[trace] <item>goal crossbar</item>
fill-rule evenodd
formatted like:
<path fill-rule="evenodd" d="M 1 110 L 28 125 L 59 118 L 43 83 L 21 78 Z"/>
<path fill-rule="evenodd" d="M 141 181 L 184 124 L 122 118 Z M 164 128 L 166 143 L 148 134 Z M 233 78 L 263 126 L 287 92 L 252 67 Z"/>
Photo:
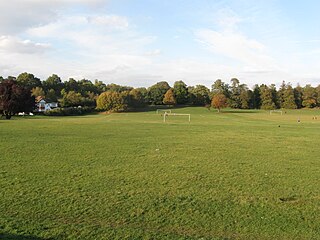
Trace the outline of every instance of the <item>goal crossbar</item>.
<path fill-rule="evenodd" d="M 188 116 L 189 122 L 191 121 L 191 114 L 186 114 L 172 113 L 165 113 L 163 116 L 163 121 L 166 122 L 166 117 L 169 116 Z"/>

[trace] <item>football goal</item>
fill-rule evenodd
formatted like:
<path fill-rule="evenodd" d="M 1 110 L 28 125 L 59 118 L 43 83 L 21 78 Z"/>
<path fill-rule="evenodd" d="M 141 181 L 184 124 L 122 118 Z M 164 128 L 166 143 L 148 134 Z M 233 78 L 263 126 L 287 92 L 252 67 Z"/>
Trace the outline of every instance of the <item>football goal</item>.
<path fill-rule="evenodd" d="M 162 113 L 166 114 L 167 113 L 172 113 L 172 110 L 170 109 L 157 109 L 156 112 L 157 114 Z"/>
<path fill-rule="evenodd" d="M 188 117 L 188 121 L 191 122 L 191 114 L 186 114 L 172 113 L 164 113 L 163 118 L 163 122 L 166 122 L 168 117 L 171 116 L 169 117 L 174 116 L 186 116 Z"/>
<path fill-rule="evenodd" d="M 272 115 L 274 113 L 283 115 L 283 111 L 281 110 L 270 110 L 270 115 Z"/>

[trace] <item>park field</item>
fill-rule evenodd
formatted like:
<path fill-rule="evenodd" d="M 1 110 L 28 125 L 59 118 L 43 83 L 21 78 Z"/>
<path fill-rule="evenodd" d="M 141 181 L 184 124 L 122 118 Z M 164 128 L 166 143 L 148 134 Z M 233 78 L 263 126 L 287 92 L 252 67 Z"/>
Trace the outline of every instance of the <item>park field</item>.
<path fill-rule="evenodd" d="M 0 239 L 218 239 L 320 239 L 320 110 L 289 110 L 282 115 L 275 113 L 270 115 L 268 111 L 238 110 L 226 110 L 219 114 L 215 110 L 209 111 L 205 108 L 186 107 L 172 110 L 177 113 L 191 113 L 191 124 L 185 116 L 168 117 L 165 124 L 161 115 L 151 111 L 137 113 L 101 114 L 76 117 L 16 117 L 11 120 L 0 120 Z"/>

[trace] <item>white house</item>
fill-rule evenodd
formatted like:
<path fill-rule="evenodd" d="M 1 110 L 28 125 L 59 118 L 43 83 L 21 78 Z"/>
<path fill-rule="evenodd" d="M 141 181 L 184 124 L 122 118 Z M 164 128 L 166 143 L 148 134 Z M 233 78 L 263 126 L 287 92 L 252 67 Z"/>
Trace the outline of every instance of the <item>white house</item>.
<path fill-rule="evenodd" d="M 58 107 L 58 103 L 56 102 L 46 102 L 46 100 L 42 98 L 39 98 L 39 96 L 36 100 L 36 112 L 44 112 L 48 110 L 51 110 Z"/>

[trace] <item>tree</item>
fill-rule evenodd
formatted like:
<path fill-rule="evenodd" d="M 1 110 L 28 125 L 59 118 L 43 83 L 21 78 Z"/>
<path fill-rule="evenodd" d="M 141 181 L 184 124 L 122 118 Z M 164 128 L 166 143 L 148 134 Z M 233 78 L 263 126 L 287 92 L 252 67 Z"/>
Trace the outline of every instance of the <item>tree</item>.
<path fill-rule="evenodd" d="M 231 81 L 231 85 L 230 102 L 230 107 L 235 108 L 241 108 L 241 102 L 240 95 L 241 91 L 240 86 L 240 81 L 236 78 L 232 78 Z"/>
<path fill-rule="evenodd" d="M 209 95 L 210 93 L 209 89 L 205 86 L 201 85 L 197 85 L 196 87 L 190 87 L 188 88 L 190 103 L 194 105 L 200 106 L 204 106 L 209 103 L 210 103 L 210 99 Z"/>
<path fill-rule="evenodd" d="M 177 104 L 186 104 L 188 100 L 188 92 L 187 85 L 182 81 L 177 81 L 174 83 L 174 87 L 173 90 L 174 94 Z"/>
<path fill-rule="evenodd" d="M 24 72 L 19 75 L 16 80 L 18 84 L 27 88 L 31 90 L 32 88 L 41 87 L 41 81 L 40 79 L 35 77 L 34 75 L 30 73 Z"/>
<path fill-rule="evenodd" d="M 36 97 L 40 96 L 44 98 L 45 97 L 45 93 L 43 89 L 40 87 L 35 87 L 37 88 L 33 88 L 31 91 L 31 95 L 35 97 Z"/>
<path fill-rule="evenodd" d="M 171 87 L 166 93 L 164 96 L 163 103 L 167 105 L 175 105 L 176 103 L 176 101 L 173 90 Z"/>
<path fill-rule="evenodd" d="M 61 80 L 59 76 L 55 74 L 54 74 L 47 78 L 47 80 L 43 81 L 43 87 L 46 92 L 52 89 L 53 91 L 54 89 L 55 93 L 56 97 L 60 97 L 61 90 L 64 88 L 64 85 Z"/>
<path fill-rule="evenodd" d="M 222 111 L 221 110 L 221 108 L 223 108 L 227 106 L 227 99 L 224 94 L 220 93 L 218 93 L 214 95 L 211 102 L 211 106 L 214 108 L 218 109 L 218 112 Z"/>
<path fill-rule="evenodd" d="M 298 83 L 297 87 L 294 88 L 294 96 L 296 105 L 298 109 L 302 108 L 302 104 L 303 100 L 302 96 L 303 94 L 303 90 L 302 88 Z"/>
<path fill-rule="evenodd" d="M 118 93 L 120 92 L 113 92 L 109 91 L 101 93 L 97 99 L 97 109 L 100 110 L 115 112 L 125 111 L 128 107 L 128 106 L 126 103 L 126 94 Z"/>
<path fill-rule="evenodd" d="M 241 110 L 242 109 L 247 109 L 251 106 L 249 106 L 250 100 L 249 91 L 248 87 L 244 84 L 242 84 L 239 86 L 240 92 L 238 97 L 239 101 Z"/>
<path fill-rule="evenodd" d="M 54 89 L 51 89 L 45 93 L 47 94 L 45 95 L 47 100 L 53 102 L 57 102 L 58 100 L 58 98 Z"/>
<path fill-rule="evenodd" d="M 230 96 L 229 85 L 224 83 L 221 79 L 217 79 L 211 87 L 211 91 L 213 95 L 218 93 L 222 93 L 223 94 L 228 98 Z"/>
<path fill-rule="evenodd" d="M 258 84 L 257 83 L 254 87 L 252 97 L 252 107 L 255 109 L 260 109 L 261 107 L 261 90 Z"/>
<path fill-rule="evenodd" d="M 129 104 L 130 107 L 137 108 L 144 107 L 145 105 L 145 100 L 142 92 L 141 89 L 132 89 L 129 93 L 130 97 Z"/>
<path fill-rule="evenodd" d="M 150 101 L 151 104 L 155 104 L 158 105 L 163 104 L 163 99 L 165 94 L 170 88 L 169 84 L 167 82 L 163 81 L 161 82 L 159 82 L 152 86 L 148 89 L 148 93 Z"/>
<path fill-rule="evenodd" d="M 276 104 L 274 102 L 272 89 L 266 85 L 265 86 L 264 84 L 260 86 L 261 92 L 261 108 L 267 110 L 271 110 L 276 108 Z"/>
<path fill-rule="evenodd" d="M 82 95 L 79 93 L 74 92 L 76 91 L 69 91 L 68 93 L 64 93 L 61 99 L 60 98 L 60 103 L 62 107 L 72 107 L 82 105 L 83 99 Z"/>
<path fill-rule="evenodd" d="M 284 91 L 283 91 L 281 96 L 282 102 L 281 107 L 287 109 L 296 109 L 297 107 L 295 100 L 294 91 L 294 90 L 290 84 L 289 82 L 285 87 Z"/>
<path fill-rule="evenodd" d="M 0 109 L 7 119 L 10 119 L 12 115 L 13 115 L 19 112 L 32 112 L 35 104 L 35 99 L 31 95 L 29 89 L 26 88 L 18 85 L 16 81 L 12 80 L 4 80 L 4 81 L 0 83 Z"/>
<path fill-rule="evenodd" d="M 315 89 L 309 84 L 303 88 L 303 94 L 302 98 L 303 100 L 302 104 L 303 106 L 308 108 L 312 108 L 316 107 L 317 103 L 317 95 Z"/>

